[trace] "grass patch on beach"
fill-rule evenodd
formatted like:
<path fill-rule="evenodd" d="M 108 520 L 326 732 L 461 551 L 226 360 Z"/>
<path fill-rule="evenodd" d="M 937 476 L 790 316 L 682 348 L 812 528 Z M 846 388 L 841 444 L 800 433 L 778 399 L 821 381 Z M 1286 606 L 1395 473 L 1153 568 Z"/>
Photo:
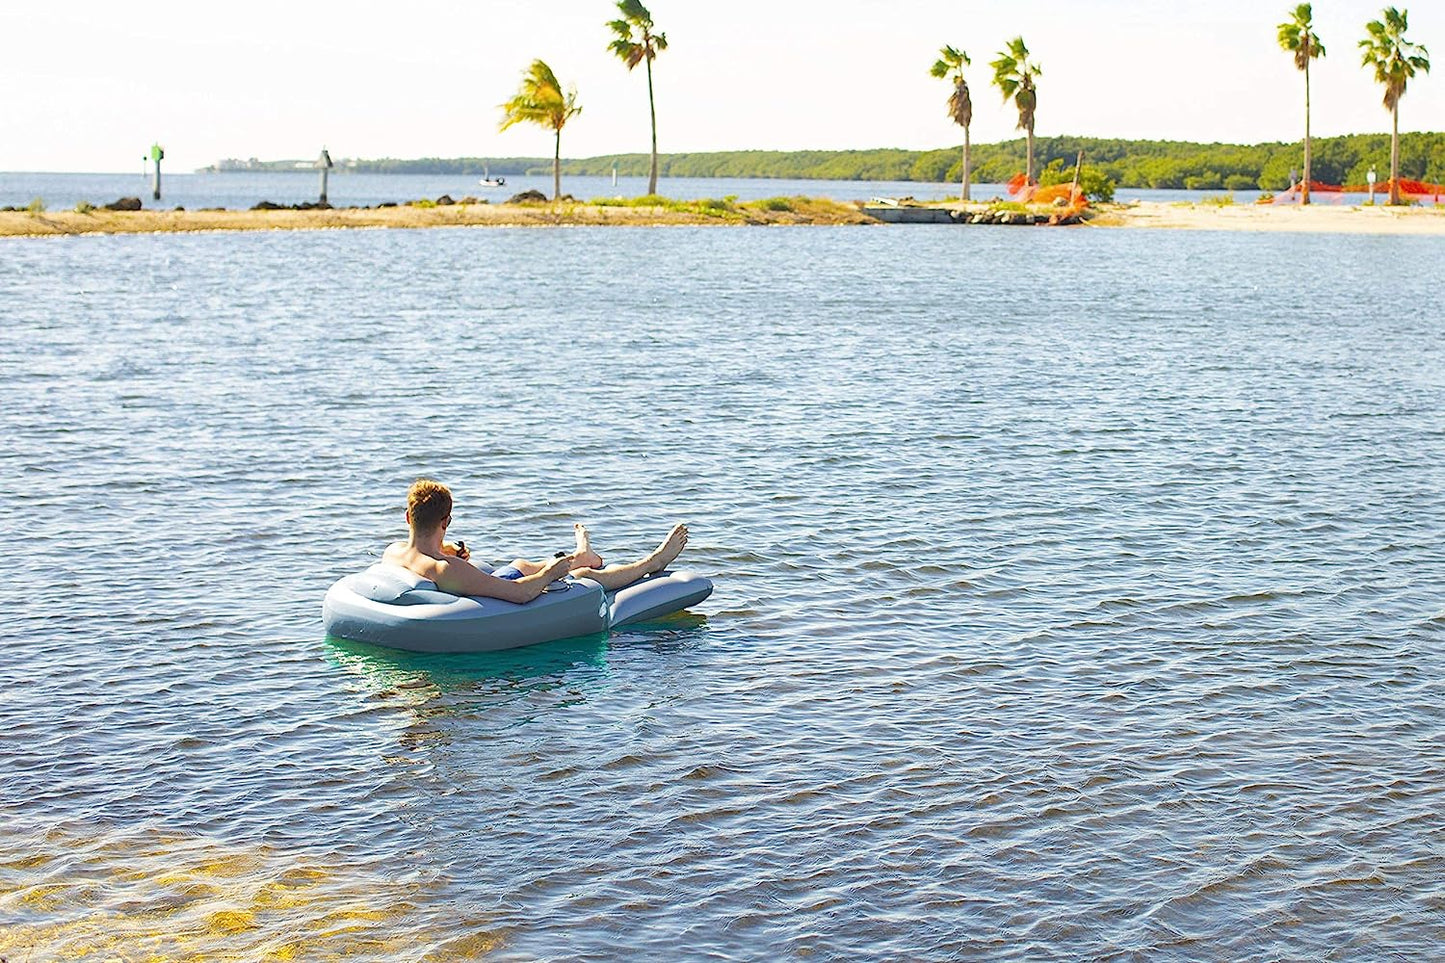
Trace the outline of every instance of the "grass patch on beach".
<path fill-rule="evenodd" d="M 775 212 L 792 212 L 795 208 L 795 199 L 780 196 L 750 202 L 747 206 L 759 210 Z"/>
<path fill-rule="evenodd" d="M 603 207 L 659 209 L 681 213 L 715 217 L 725 217 L 736 214 L 736 196 L 731 196 L 720 199 L 713 198 L 688 201 L 671 199 L 658 195 L 644 195 L 639 197 L 625 198 L 621 197 L 597 198 L 587 202 L 593 206 Z"/>
<path fill-rule="evenodd" d="M 736 195 L 694 200 L 675 200 L 654 194 L 628 198 L 618 197 L 595 198 L 587 203 L 594 207 L 658 210 L 719 219 L 731 222 L 778 222 L 777 214 L 791 214 L 802 220 L 820 220 L 830 223 L 855 221 L 857 213 L 857 207 L 826 199 L 800 196 L 767 198 L 739 203 Z"/>
<path fill-rule="evenodd" d="M 1233 192 L 1227 192 L 1221 195 L 1208 195 L 1197 200 L 1184 200 L 1167 202 L 1170 207 L 1186 209 L 1192 209 L 1198 206 L 1221 208 L 1235 206 L 1236 202 Z"/>
<path fill-rule="evenodd" d="M 781 219 L 782 223 L 810 222 L 823 223 L 857 223 L 861 220 L 872 221 L 861 214 L 858 204 L 845 203 L 829 199 L 801 196 L 768 198 L 739 204 L 737 209 L 753 216 L 788 214 L 794 217 Z"/>

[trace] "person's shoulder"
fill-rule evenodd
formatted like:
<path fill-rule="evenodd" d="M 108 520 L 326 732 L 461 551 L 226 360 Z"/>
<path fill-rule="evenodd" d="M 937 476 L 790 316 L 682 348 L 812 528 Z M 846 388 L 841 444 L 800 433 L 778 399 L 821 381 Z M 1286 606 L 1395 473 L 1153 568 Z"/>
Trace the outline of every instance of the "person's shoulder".
<path fill-rule="evenodd" d="M 383 562 L 406 569 L 416 575 L 434 581 L 446 572 L 447 568 L 446 562 L 418 551 L 410 550 L 404 542 L 395 542 L 388 546 L 382 557 Z"/>

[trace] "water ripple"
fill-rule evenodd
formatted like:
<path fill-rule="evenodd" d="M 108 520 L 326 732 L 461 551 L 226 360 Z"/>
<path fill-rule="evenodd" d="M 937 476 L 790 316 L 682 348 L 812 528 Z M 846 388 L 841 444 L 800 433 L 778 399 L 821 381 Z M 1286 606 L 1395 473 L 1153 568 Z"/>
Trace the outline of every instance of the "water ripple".
<path fill-rule="evenodd" d="M 563 959 L 594 958 L 1057 959 L 1436 958 L 1445 946 L 1445 842 L 1437 825 L 1445 779 L 1445 560 L 1445 344 L 1427 279 L 1445 251 L 1435 239 L 918 231 L 447 231 L 60 239 L 2 243 L 0 517 L 24 549 L 1 560 L 0 659 L 0 955 L 25 958 Z M 327 585 L 398 535 L 404 487 L 425 472 L 458 490 L 458 533 L 500 558 L 551 553 L 583 518 L 608 559 L 644 550 L 676 519 L 693 525 L 687 561 L 719 585 L 698 614 L 494 656 L 420 657 L 322 638 L 317 607 Z M 1302 310 L 1282 263 L 1325 263 Z"/>

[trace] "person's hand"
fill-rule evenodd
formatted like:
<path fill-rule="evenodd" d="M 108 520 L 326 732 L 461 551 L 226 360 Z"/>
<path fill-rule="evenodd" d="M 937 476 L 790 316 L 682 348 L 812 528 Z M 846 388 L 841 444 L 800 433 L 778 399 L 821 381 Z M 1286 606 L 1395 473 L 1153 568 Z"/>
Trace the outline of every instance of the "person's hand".
<path fill-rule="evenodd" d="M 549 581 L 554 581 L 563 577 L 570 571 L 573 560 L 573 556 L 569 555 L 553 559 L 547 566 L 545 570 Z"/>
<path fill-rule="evenodd" d="M 457 543 L 445 542 L 442 547 L 444 554 L 465 560 L 469 560 L 470 556 L 470 552 L 466 547 L 464 542 L 460 541 Z"/>

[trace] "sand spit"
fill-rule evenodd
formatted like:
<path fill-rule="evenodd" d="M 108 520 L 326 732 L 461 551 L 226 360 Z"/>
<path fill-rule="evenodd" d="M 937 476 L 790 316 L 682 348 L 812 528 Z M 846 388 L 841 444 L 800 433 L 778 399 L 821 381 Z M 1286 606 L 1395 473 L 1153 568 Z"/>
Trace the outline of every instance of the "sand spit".
<path fill-rule="evenodd" d="M 108 211 L 0 212 L 0 236 L 35 236 L 89 234 L 373 228 L 601 226 L 852 224 L 876 224 L 854 205 L 825 200 L 793 198 L 783 202 L 758 202 L 712 207 L 701 204 L 676 203 L 665 206 L 604 206 L 582 203 L 538 204 L 457 204 L 441 206 L 401 206 L 369 209 L 293 210 L 160 211 L 116 212 Z"/>
<path fill-rule="evenodd" d="M 0 212 L 0 236 L 45 236 L 54 235 L 367 228 L 603 226 L 758 225 L 880 225 L 858 205 L 808 197 L 751 202 L 671 202 L 655 206 L 611 206 L 570 202 L 555 204 L 460 204 L 440 206 L 403 206 L 369 209 L 239 211 L 110 211 Z M 1445 208 L 1330 205 L 1290 206 L 1172 202 L 1139 202 L 1099 206 L 1084 227 L 1283 232 L 1421 235 L 1445 235 Z M 971 204 L 968 210 L 986 210 L 988 205 Z"/>
<path fill-rule="evenodd" d="M 1445 235 L 1445 208 L 1424 207 L 1351 206 L 1333 204 L 1279 205 L 1139 202 L 1128 205 L 1103 207 L 1090 223 L 1096 226 L 1167 229 L 1267 232 L 1426 235 Z"/>

